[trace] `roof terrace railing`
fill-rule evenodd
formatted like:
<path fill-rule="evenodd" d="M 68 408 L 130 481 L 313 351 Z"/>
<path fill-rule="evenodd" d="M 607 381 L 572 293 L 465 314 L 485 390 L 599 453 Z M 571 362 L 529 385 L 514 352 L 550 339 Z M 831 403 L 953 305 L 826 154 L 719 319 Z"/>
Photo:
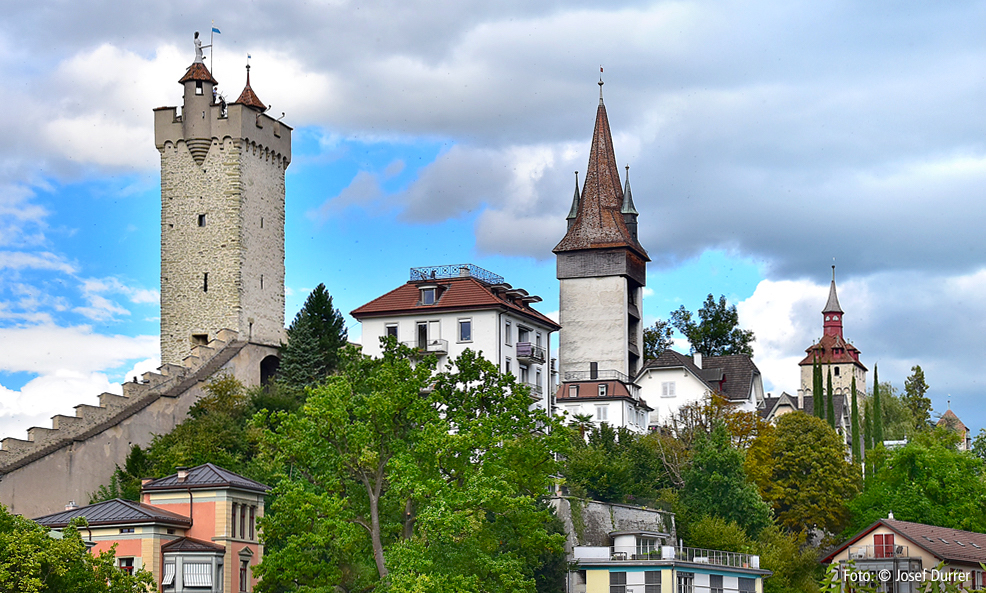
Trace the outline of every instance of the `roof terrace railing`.
<path fill-rule="evenodd" d="M 849 558 L 854 560 L 857 559 L 878 559 L 904 557 L 910 557 L 908 546 L 889 544 L 882 545 L 872 545 L 850 546 L 849 551 Z"/>
<path fill-rule="evenodd" d="M 471 277 L 491 285 L 502 284 L 505 278 L 473 264 L 453 264 L 448 265 L 413 268 L 410 269 L 410 281 L 420 281 L 446 279 L 465 277 Z"/>
<path fill-rule="evenodd" d="M 628 375 L 616 370 L 606 369 L 608 370 L 586 371 L 565 371 L 563 381 L 584 381 L 607 380 L 617 380 L 627 384 L 633 382 Z"/>

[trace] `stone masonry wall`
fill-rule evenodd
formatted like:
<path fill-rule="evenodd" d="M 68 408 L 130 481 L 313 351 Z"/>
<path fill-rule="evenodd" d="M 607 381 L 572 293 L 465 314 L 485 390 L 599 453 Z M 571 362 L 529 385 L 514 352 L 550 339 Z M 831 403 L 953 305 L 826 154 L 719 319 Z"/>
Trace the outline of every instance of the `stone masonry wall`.
<path fill-rule="evenodd" d="M 661 541 L 659 545 L 675 545 L 676 531 L 674 514 L 663 510 L 627 505 L 606 503 L 569 497 L 555 497 L 550 500 L 557 516 L 563 521 L 567 537 L 566 552 L 570 557 L 575 546 L 611 546 L 612 540 L 609 534 L 615 531 L 646 531 L 667 534 Z"/>
<path fill-rule="evenodd" d="M 589 362 L 598 362 L 599 370 L 615 370 L 629 374 L 627 293 L 629 281 L 623 276 L 607 276 L 596 278 L 570 278 L 560 280 L 560 299 L 559 322 L 562 327 L 559 333 L 559 356 L 561 380 L 565 380 L 565 371 L 589 371 Z"/>

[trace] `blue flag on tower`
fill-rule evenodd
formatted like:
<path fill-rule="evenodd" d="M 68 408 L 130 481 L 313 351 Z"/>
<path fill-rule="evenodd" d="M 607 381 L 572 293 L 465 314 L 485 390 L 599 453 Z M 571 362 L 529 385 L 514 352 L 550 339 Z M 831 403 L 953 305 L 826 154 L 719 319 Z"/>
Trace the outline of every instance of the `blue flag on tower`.
<path fill-rule="evenodd" d="M 221 32 L 218 28 L 214 27 L 212 27 L 212 30 L 214 33 L 221 34 Z"/>

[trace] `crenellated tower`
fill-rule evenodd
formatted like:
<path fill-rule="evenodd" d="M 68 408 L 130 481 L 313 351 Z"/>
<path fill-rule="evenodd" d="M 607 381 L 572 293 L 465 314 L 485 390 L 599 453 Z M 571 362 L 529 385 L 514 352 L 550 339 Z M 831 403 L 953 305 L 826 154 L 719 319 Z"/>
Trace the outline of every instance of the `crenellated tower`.
<path fill-rule="evenodd" d="M 562 327 L 559 336 L 559 362 L 562 386 L 558 394 L 558 402 L 584 401 L 591 393 L 593 398 L 625 397 L 635 407 L 637 388 L 633 381 L 641 366 L 643 353 L 642 324 L 642 299 L 649 257 L 637 238 L 637 213 L 631 197 L 629 179 L 622 188 L 600 81 L 600 96 L 586 174 L 581 192 L 576 188 L 567 222 L 567 233 L 553 250 L 557 258 L 557 277 L 560 282 L 559 320 Z"/>
<path fill-rule="evenodd" d="M 180 114 L 175 107 L 155 108 L 155 144 L 161 155 L 161 355 L 163 364 L 180 364 L 195 346 L 209 343 L 222 329 L 234 330 L 241 340 L 277 346 L 282 340 L 284 329 L 284 274 L 285 171 L 291 160 L 291 128 L 267 115 L 267 109 L 250 86 L 250 71 L 247 65 L 246 84 L 238 99 L 229 105 L 214 93 L 217 82 L 201 59 L 201 51 L 179 82 L 185 90 Z"/>

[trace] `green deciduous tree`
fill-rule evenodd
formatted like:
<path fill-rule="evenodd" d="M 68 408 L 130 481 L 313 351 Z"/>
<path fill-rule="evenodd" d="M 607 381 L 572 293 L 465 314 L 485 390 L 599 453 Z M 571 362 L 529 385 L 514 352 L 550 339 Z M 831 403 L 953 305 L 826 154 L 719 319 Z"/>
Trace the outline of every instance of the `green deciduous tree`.
<path fill-rule="evenodd" d="M 753 331 L 740 329 L 736 305 L 729 306 L 724 295 L 717 302 L 710 293 L 702 308 L 698 310 L 698 323 L 693 318 L 693 314 L 682 306 L 671 314 L 671 324 L 688 339 L 694 352 L 699 352 L 707 356 L 716 356 L 738 354 L 753 356 L 752 343 L 755 339 Z"/>
<path fill-rule="evenodd" d="M 577 433 L 573 433 L 573 442 L 564 464 L 564 475 L 571 493 L 576 496 L 606 502 L 645 505 L 653 505 L 657 498 L 659 489 L 672 485 L 663 465 L 655 441 L 660 437 L 656 434 L 643 436 L 632 433 L 624 429 L 615 429 L 605 423 L 598 428 L 591 428 L 587 442 Z"/>
<path fill-rule="evenodd" d="M 732 445 L 730 434 L 723 423 L 717 422 L 710 435 L 701 435 L 696 442 L 691 465 L 683 474 L 684 486 L 681 492 L 681 501 L 689 510 L 691 515 L 697 517 L 706 516 L 719 517 L 728 521 L 734 521 L 742 527 L 748 536 L 754 537 L 771 522 L 770 508 L 761 497 L 755 485 L 748 481 L 743 466 L 743 453 Z"/>
<path fill-rule="evenodd" d="M 468 351 L 455 360 L 450 370 L 434 374 L 435 358 L 412 359 L 413 351 L 390 342 L 381 359 L 371 359 L 347 348 L 339 373 L 313 389 L 298 415 L 278 414 L 275 430 L 264 431 L 265 447 L 274 461 L 288 468 L 275 490 L 276 498 L 262 524 L 270 546 L 256 573 L 262 577 L 263 590 L 330 590 L 337 585 L 365 590 L 385 587 L 408 591 L 535 591 L 535 572 L 546 556 L 562 553 L 564 537 L 550 530 L 551 515 L 541 502 L 558 470 L 556 454 L 567 450 L 568 431 L 541 410 L 530 411 L 530 394 L 509 375 L 500 374 L 491 363 Z"/>
<path fill-rule="evenodd" d="M 977 457 L 986 463 L 986 428 L 980 430 L 978 434 L 973 440 L 971 446 L 971 452 Z"/>
<path fill-rule="evenodd" d="M 841 531 L 848 518 L 845 502 L 858 492 L 861 478 L 859 470 L 846 460 L 844 440 L 823 420 L 797 411 L 782 415 L 777 421 L 774 433 L 769 437 L 756 440 L 748 453 L 747 464 L 768 464 L 769 468 L 753 468 L 749 470 L 765 500 L 771 505 L 780 524 L 791 531 L 809 534 L 817 528 L 833 534 Z"/>
<path fill-rule="evenodd" d="M 672 336 L 674 327 L 668 322 L 658 318 L 653 325 L 643 329 L 644 353 L 645 360 L 654 359 L 673 345 L 673 341 Z"/>
<path fill-rule="evenodd" d="M 23 593 L 144 593 L 154 586 L 152 574 L 140 569 L 132 575 L 115 568 L 115 551 L 107 551 L 95 556 L 89 553 L 76 527 L 84 522 L 74 524 L 63 530 L 60 538 L 52 537 L 47 529 L 23 517 L 12 515 L 0 504 L 0 591 Z"/>
<path fill-rule="evenodd" d="M 957 436 L 944 430 L 939 430 L 917 433 L 906 446 L 884 453 L 885 457 L 875 474 L 868 477 L 864 491 L 849 504 L 853 519 L 845 533 L 851 534 L 892 511 L 897 519 L 978 532 L 986 532 L 986 484 L 983 461 L 970 453 L 956 450 Z"/>
<path fill-rule="evenodd" d="M 931 413 L 932 402 L 926 395 L 929 387 L 925 380 L 925 375 L 920 365 L 916 365 L 911 368 L 912 374 L 904 381 L 904 393 L 902 398 L 913 419 L 913 427 L 917 430 L 924 430 L 931 427 Z"/>

